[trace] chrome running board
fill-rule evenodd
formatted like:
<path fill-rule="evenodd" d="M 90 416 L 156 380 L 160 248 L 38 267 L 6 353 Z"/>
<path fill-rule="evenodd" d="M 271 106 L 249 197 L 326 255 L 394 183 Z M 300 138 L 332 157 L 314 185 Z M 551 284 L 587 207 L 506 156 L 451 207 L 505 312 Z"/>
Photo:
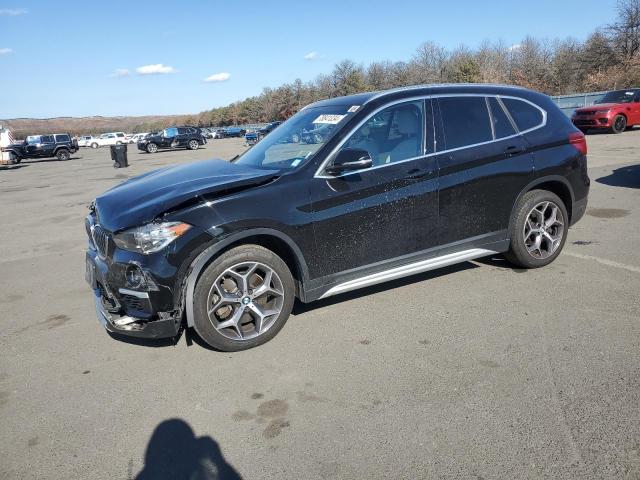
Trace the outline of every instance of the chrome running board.
<path fill-rule="evenodd" d="M 368 275 L 336 285 L 323 294 L 320 298 L 324 298 L 338 294 L 373 285 L 400 278 L 466 261 L 497 253 L 495 251 L 483 249 L 470 249 L 433 258 L 397 267 L 387 270 Z"/>

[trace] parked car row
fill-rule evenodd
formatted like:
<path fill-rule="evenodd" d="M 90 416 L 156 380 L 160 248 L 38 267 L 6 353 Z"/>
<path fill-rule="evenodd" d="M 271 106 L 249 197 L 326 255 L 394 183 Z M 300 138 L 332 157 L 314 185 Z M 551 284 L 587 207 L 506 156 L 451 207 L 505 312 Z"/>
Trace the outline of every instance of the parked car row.
<path fill-rule="evenodd" d="M 283 122 L 280 121 L 271 122 L 259 129 L 251 131 L 245 133 L 245 139 L 248 145 L 252 145 L 256 143 L 267 135 Z"/>

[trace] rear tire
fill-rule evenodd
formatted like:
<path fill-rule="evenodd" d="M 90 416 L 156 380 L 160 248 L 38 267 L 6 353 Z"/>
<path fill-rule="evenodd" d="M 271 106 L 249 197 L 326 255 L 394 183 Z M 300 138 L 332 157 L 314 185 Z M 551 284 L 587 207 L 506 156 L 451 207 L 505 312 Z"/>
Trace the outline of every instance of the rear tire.
<path fill-rule="evenodd" d="M 256 245 L 243 245 L 227 251 L 210 264 L 203 272 L 196 285 L 194 296 L 194 318 L 195 330 L 206 343 L 217 350 L 226 351 L 238 351 L 252 348 L 265 343 L 271 339 L 282 329 L 288 318 L 293 307 L 295 292 L 294 280 L 289 269 L 283 260 L 269 249 Z"/>
<path fill-rule="evenodd" d="M 611 129 L 612 133 L 617 134 L 619 134 L 625 131 L 627 124 L 627 119 L 622 115 L 616 115 L 614 118 Z"/>
<path fill-rule="evenodd" d="M 537 268 L 545 266 L 555 260 L 562 250 L 566 239 L 569 226 L 569 219 L 566 208 L 562 200 L 552 192 L 544 190 L 532 190 L 523 195 L 515 207 L 509 233 L 510 243 L 509 251 L 505 254 L 505 258 L 514 265 L 524 268 Z"/>
<path fill-rule="evenodd" d="M 99 147 L 98 143 L 95 143 L 95 142 L 91 144 L 91 148 L 96 149 Z"/>
<path fill-rule="evenodd" d="M 198 149 L 199 145 L 198 141 L 196 140 L 190 140 L 187 144 L 187 148 L 190 150 L 194 150 Z"/>
<path fill-rule="evenodd" d="M 68 150 L 64 149 L 61 149 L 56 152 L 56 156 L 58 160 L 62 161 L 66 161 L 70 159 L 70 153 Z"/>

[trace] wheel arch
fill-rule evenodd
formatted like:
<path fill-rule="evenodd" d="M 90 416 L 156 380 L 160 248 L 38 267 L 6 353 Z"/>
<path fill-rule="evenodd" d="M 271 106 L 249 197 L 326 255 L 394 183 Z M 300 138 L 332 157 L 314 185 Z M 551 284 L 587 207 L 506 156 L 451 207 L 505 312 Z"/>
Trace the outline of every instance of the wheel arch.
<path fill-rule="evenodd" d="M 569 225 L 571 221 L 573 205 L 575 199 L 573 189 L 567 179 L 561 176 L 552 176 L 541 177 L 531 182 L 524 187 L 516 198 L 512 207 L 511 215 L 509 221 L 509 230 L 510 232 L 513 225 L 515 209 L 522 197 L 528 192 L 535 189 L 545 190 L 550 191 L 558 196 L 564 202 L 569 218 Z"/>
<path fill-rule="evenodd" d="M 277 230 L 266 228 L 257 228 L 239 232 L 211 245 L 199 254 L 192 263 L 183 285 L 183 303 L 188 327 L 194 327 L 194 297 L 195 287 L 204 269 L 220 255 L 229 250 L 238 246 L 247 244 L 260 245 L 272 251 L 283 259 L 289 267 L 294 278 L 296 289 L 296 297 L 304 296 L 304 285 L 308 278 L 308 267 L 301 250 L 289 236 Z"/>

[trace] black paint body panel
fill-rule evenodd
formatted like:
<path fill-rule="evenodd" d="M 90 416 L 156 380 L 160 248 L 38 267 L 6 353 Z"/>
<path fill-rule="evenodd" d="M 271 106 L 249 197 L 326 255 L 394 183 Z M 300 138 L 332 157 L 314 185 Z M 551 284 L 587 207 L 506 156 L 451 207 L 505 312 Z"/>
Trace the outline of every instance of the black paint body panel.
<path fill-rule="evenodd" d="M 481 85 L 449 85 L 395 90 L 381 95 L 365 94 L 328 100 L 320 104 L 360 105 L 359 109 L 308 162 L 292 170 L 260 170 L 221 161 L 206 161 L 149 173 L 119 185 L 96 199 L 94 219 L 112 233 L 153 221 L 182 221 L 195 227 L 164 250 L 148 256 L 114 248 L 106 259 L 98 261 L 101 278 L 115 292 L 122 285 L 124 268 L 133 262 L 140 265 L 159 287 L 150 294 L 150 315 L 183 308 L 185 286 L 196 259 L 213 259 L 228 247 L 245 242 L 261 242 L 270 239 L 291 254 L 286 258 L 298 284 L 298 296 L 305 302 L 317 299 L 332 286 L 363 275 L 468 248 L 480 248 L 501 252 L 509 248 L 508 227 L 517 198 L 538 185 L 552 183 L 568 190 L 572 223 L 584 213 L 589 186 L 585 157 L 567 140 L 576 129 L 547 96 L 521 88 Z M 515 96 L 533 102 L 547 112 L 545 127 L 481 145 L 448 151 L 439 114 L 428 115 L 427 135 L 436 152 L 427 150 L 424 156 L 334 178 L 321 175 L 320 166 L 357 125 L 381 107 L 396 101 L 434 97 L 425 103 L 436 105 L 438 96 L 463 94 Z"/>

